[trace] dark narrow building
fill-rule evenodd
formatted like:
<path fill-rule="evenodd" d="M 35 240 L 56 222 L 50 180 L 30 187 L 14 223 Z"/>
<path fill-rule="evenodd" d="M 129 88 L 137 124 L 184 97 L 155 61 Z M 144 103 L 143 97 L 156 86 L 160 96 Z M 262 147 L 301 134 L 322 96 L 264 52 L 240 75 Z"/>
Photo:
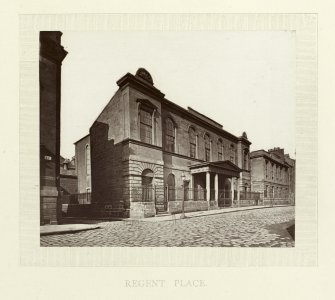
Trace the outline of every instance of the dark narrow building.
<path fill-rule="evenodd" d="M 61 45 L 61 39 L 62 33 L 58 31 L 40 31 L 40 38 L 39 74 L 40 88 L 40 224 L 54 224 L 58 223 L 58 203 L 60 180 L 60 118 L 61 96 L 61 68 L 62 62 L 67 53 Z"/>

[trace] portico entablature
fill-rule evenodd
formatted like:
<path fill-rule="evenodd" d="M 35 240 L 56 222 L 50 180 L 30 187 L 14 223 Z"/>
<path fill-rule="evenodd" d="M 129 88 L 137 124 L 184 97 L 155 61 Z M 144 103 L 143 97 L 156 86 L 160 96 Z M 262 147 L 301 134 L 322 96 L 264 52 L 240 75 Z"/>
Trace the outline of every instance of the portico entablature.
<path fill-rule="evenodd" d="M 230 177 L 234 177 L 239 178 L 240 176 L 241 169 L 229 161 L 219 161 L 217 162 L 207 162 L 194 165 L 190 166 L 190 173 L 192 174 L 205 173 L 209 172 L 210 173 L 222 174 L 227 176 Z"/>

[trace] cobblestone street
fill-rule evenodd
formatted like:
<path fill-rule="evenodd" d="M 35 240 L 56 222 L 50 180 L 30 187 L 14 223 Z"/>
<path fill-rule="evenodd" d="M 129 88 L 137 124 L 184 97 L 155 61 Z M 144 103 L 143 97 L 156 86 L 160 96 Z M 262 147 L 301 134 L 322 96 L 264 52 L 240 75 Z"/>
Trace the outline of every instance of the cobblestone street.
<path fill-rule="evenodd" d="M 177 247 L 288 247 L 294 247 L 294 241 L 288 233 L 285 228 L 293 224 L 295 216 L 294 207 L 290 206 L 288 207 L 278 207 L 259 209 L 196 217 L 180 220 L 159 222 L 123 221 L 105 222 L 101 224 L 103 228 L 76 233 L 55 235 L 41 236 L 41 246 L 61 246 L 72 247 L 95 246 L 130 247 L 154 247 L 158 246 Z"/>

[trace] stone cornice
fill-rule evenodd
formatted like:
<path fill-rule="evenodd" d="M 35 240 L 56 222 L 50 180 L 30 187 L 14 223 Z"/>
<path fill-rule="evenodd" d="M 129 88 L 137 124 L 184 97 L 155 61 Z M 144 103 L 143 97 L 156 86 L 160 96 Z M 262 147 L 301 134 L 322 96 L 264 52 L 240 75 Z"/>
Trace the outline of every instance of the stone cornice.
<path fill-rule="evenodd" d="M 134 76 L 134 75 L 128 72 L 116 82 L 120 89 L 124 89 L 126 87 L 132 87 L 152 97 L 161 102 L 162 105 L 165 105 L 173 109 L 182 115 L 182 117 L 186 117 L 194 122 L 207 129 L 216 133 L 222 137 L 226 138 L 234 142 L 242 141 L 246 144 L 250 145 L 252 143 L 246 139 L 242 137 L 238 138 L 238 137 L 230 133 L 219 127 L 212 124 L 197 116 L 193 113 L 169 100 L 165 98 L 165 94 L 163 93 L 152 85 L 149 82 L 138 76 Z M 207 118 L 213 122 L 221 126 L 222 125 L 204 115 L 203 117 Z"/>
<path fill-rule="evenodd" d="M 276 159 L 269 154 L 269 153 L 264 150 L 258 150 L 250 153 L 250 160 L 255 159 L 253 158 L 258 158 L 260 157 L 270 161 L 274 163 L 279 164 L 285 167 L 291 168 L 291 166 L 284 161 L 280 161 L 279 159 Z"/>
<path fill-rule="evenodd" d="M 187 110 L 180 106 L 165 98 L 164 97 L 164 102 L 161 103 L 172 108 L 178 112 L 184 117 L 186 116 L 189 119 L 209 130 L 216 133 L 222 137 L 224 137 L 233 141 L 234 142 L 238 142 L 238 138 L 234 135 L 207 122 L 198 117 L 194 114 L 191 113 Z"/>
<path fill-rule="evenodd" d="M 132 75 L 131 73 L 128 73 L 122 77 L 116 82 L 117 84 L 120 88 L 124 88 L 128 86 L 133 87 L 141 91 L 149 96 L 151 96 L 156 99 L 160 100 L 164 98 L 165 94 L 164 94 L 159 90 L 149 83 L 143 79 L 137 76 Z"/>
<path fill-rule="evenodd" d="M 60 65 L 65 57 L 68 53 L 68 52 L 64 50 L 64 47 L 55 41 L 51 39 L 44 35 L 40 35 L 40 55 Z"/>
<path fill-rule="evenodd" d="M 151 148 L 158 150 L 162 150 L 162 147 L 160 146 L 155 145 L 151 144 L 145 143 L 144 142 L 133 139 L 128 138 L 122 141 L 122 143 L 123 145 L 128 144 L 130 143 L 139 145 Z"/>
<path fill-rule="evenodd" d="M 240 141 L 245 144 L 249 146 L 252 144 L 249 140 L 242 136 L 240 137 L 238 137 L 238 141 Z"/>
<path fill-rule="evenodd" d="M 163 154 L 166 154 L 182 158 L 188 160 L 194 161 L 200 163 L 204 162 L 206 161 L 194 158 L 184 155 L 173 152 L 168 152 L 170 151 L 163 150 Z"/>

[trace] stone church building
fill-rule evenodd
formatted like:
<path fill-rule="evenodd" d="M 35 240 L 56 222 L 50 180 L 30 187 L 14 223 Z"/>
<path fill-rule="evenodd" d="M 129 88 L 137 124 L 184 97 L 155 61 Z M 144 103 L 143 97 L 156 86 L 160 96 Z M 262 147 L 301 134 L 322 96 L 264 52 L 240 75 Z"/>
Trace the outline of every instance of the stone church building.
<path fill-rule="evenodd" d="M 89 134 L 75 143 L 79 193 L 92 192 L 92 204 L 97 213 L 108 215 L 120 211 L 127 217 L 141 218 L 163 213 L 168 213 L 214 209 L 221 207 L 239 205 L 241 200 L 252 200 L 250 169 L 249 141 L 245 132 L 240 136 L 236 136 L 224 130 L 222 125 L 189 107 L 186 109 L 165 98 L 164 94 L 156 87 L 149 72 L 140 67 L 135 75 L 128 73 L 116 81 L 119 88 L 92 125 Z"/>

